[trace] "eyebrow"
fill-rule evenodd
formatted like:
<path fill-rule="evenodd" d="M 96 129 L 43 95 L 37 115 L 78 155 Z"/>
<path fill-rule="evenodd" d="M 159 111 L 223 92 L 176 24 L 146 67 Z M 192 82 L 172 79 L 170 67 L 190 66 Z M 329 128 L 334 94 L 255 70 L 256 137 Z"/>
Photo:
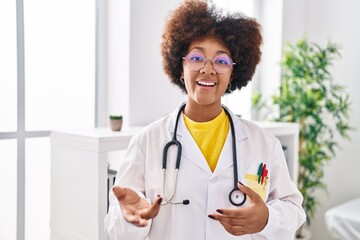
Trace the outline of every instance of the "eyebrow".
<path fill-rule="evenodd" d="M 230 55 L 227 51 L 223 50 L 217 50 L 216 53 L 219 54 L 225 53 L 226 54 L 230 56 Z M 204 51 L 205 51 L 205 49 L 201 47 L 194 47 L 188 52 L 190 52 L 195 49 L 197 50 Z"/>

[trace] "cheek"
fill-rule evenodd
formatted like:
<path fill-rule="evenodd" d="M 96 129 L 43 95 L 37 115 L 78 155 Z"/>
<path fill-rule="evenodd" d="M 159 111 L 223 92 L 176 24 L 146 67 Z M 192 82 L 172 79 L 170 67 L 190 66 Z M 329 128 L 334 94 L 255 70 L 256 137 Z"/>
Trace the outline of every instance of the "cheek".
<path fill-rule="evenodd" d="M 185 82 L 188 81 L 188 82 L 192 80 L 196 74 L 196 72 L 185 69 L 184 68 L 183 75 Z"/>
<path fill-rule="evenodd" d="M 227 87 L 231 82 L 232 80 L 230 73 L 229 75 L 223 76 L 221 77 L 221 81 L 220 81 L 222 85 Z"/>

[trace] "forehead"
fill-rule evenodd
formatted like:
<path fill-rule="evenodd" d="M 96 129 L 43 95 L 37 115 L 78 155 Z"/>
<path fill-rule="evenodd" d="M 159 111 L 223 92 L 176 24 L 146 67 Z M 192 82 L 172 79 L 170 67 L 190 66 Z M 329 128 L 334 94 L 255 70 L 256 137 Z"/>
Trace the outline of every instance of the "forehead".
<path fill-rule="evenodd" d="M 188 52 L 194 50 L 198 50 L 204 53 L 211 54 L 226 53 L 230 55 L 230 51 L 224 43 L 224 42 L 217 38 L 213 37 L 203 37 L 205 38 L 198 39 L 191 42 L 188 49 Z"/>

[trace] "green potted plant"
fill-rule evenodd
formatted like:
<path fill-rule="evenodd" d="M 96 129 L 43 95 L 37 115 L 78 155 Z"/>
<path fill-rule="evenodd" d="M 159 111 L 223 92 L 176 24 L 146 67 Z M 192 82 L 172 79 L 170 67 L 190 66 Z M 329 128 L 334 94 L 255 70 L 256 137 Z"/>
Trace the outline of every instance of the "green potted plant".
<path fill-rule="evenodd" d="M 121 131 L 123 119 L 123 116 L 121 115 L 110 115 L 109 118 L 110 122 L 110 126 L 113 132 L 114 131 Z"/>
<path fill-rule="evenodd" d="M 261 94 L 257 93 L 253 94 L 252 103 L 255 110 L 261 110 L 265 109 L 265 114 L 276 121 L 295 122 L 299 123 L 300 128 L 299 139 L 299 164 L 298 187 L 304 197 L 303 207 L 307 216 L 307 225 L 309 225 L 314 216 L 316 208 L 319 203 L 315 196 L 315 190 L 320 189 L 326 189 L 326 185 L 323 181 L 324 171 L 324 167 L 327 162 L 336 156 L 336 150 L 339 146 L 333 137 L 337 134 L 346 139 L 350 139 L 348 133 L 351 128 L 348 123 L 350 101 L 344 87 L 334 82 L 330 70 L 334 60 L 340 57 L 338 46 L 332 43 L 328 43 L 326 47 L 322 47 L 305 39 L 301 39 L 294 45 L 288 44 L 285 49 L 281 63 L 280 63 L 282 75 L 280 87 L 278 93 L 272 96 L 271 106 L 262 99 Z M 297 237 L 302 237 L 302 228 L 297 232 Z M 277 108 L 277 116 L 272 115 L 274 108 Z"/>

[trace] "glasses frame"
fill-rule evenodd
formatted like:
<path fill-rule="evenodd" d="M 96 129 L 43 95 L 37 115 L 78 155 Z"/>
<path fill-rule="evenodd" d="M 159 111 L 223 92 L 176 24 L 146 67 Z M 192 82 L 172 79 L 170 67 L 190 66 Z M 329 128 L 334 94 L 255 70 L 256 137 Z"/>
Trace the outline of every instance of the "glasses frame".
<path fill-rule="evenodd" d="M 209 60 L 210 60 L 212 67 L 218 75 L 219 74 L 224 74 L 230 71 L 236 64 L 237 63 L 233 62 L 232 58 L 225 53 L 224 53 L 231 61 L 231 67 L 225 72 L 219 72 L 214 68 L 214 64 L 213 60 L 218 56 L 222 54 L 220 54 L 218 55 L 213 58 L 206 58 L 203 54 L 199 53 L 200 55 L 204 56 L 204 60 L 205 60 L 204 64 L 198 69 L 195 69 L 190 67 L 191 70 L 195 71 L 199 71 L 205 67 L 208 61 Z M 191 52 L 185 56 L 181 57 L 183 58 L 181 59 L 189 62 L 191 61 L 187 58 L 188 56 Z"/>

